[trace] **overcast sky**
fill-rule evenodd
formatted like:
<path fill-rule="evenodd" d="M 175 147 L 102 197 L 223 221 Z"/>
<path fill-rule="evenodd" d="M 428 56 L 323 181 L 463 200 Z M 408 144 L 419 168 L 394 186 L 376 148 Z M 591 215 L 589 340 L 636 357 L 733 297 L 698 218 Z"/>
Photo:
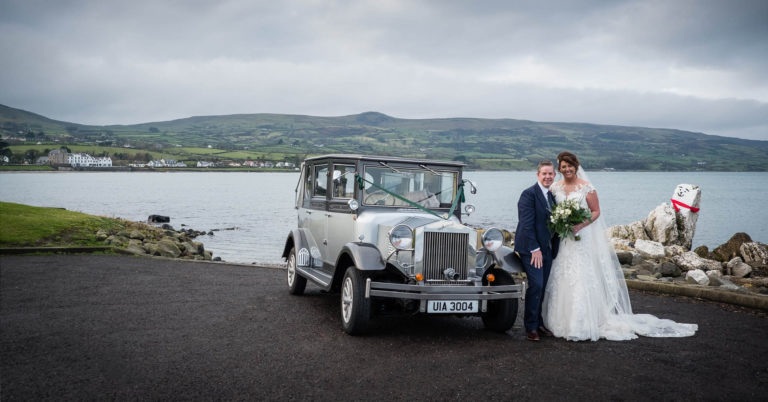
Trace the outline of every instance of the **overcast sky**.
<path fill-rule="evenodd" d="M 101 0 L 0 0 L 0 103 L 60 120 L 86 124 L 126 124 L 168 120 L 193 116 L 244 113 L 280 113 L 336 116 L 375 111 L 402 118 L 461 117 L 506 118 L 673 128 L 768 141 L 768 0 L 656 1 L 429 1 L 237 0 L 225 1 Z"/>

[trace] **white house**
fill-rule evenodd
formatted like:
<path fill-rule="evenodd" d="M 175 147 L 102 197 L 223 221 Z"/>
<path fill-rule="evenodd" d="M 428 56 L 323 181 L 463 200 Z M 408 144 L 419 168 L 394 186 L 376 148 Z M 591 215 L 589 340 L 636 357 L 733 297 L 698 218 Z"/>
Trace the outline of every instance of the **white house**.
<path fill-rule="evenodd" d="M 201 167 L 206 168 L 215 166 L 215 164 L 214 162 L 204 161 L 198 161 L 196 166 L 200 168 Z"/>
<path fill-rule="evenodd" d="M 67 160 L 70 165 L 74 167 L 112 167 L 112 161 L 110 157 L 94 157 L 88 154 L 84 153 L 72 153 L 67 156 Z"/>

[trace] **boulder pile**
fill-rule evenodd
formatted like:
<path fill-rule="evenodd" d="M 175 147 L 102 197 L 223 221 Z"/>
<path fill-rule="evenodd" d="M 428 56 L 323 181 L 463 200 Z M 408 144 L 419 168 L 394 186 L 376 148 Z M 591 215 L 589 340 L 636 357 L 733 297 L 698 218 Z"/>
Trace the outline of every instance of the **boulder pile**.
<path fill-rule="evenodd" d="M 710 252 L 705 245 L 690 251 L 698 217 L 701 189 L 697 186 L 682 184 L 677 186 L 670 203 L 664 203 L 656 207 L 644 220 L 609 228 L 607 232 L 615 248 L 626 277 L 641 280 L 686 283 L 707 286 L 717 286 L 726 290 L 749 291 L 768 294 L 768 245 L 753 241 L 747 233 L 736 233 L 726 242 Z"/>
<path fill-rule="evenodd" d="M 137 255 L 146 255 L 199 260 L 212 260 L 212 253 L 205 250 L 202 243 L 193 241 L 195 236 L 204 233 L 191 230 L 178 231 L 154 227 L 143 223 L 131 223 L 125 228 L 112 231 L 101 229 L 96 234 L 97 239 L 103 241 L 107 244 Z"/>

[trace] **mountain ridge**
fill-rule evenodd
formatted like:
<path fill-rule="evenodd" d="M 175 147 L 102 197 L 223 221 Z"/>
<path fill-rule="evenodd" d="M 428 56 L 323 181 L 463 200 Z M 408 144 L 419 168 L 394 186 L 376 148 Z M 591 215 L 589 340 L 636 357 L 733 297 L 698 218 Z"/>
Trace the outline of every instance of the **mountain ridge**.
<path fill-rule="evenodd" d="M 330 117 L 290 114 L 265 113 L 195 116 L 171 120 L 124 125 L 88 125 L 55 120 L 32 112 L 0 105 L 0 132 L 6 137 L 32 133 L 38 138 L 70 143 L 129 145 L 135 148 L 159 150 L 177 148 L 209 147 L 233 153 L 237 151 L 281 156 L 298 160 L 310 155 L 334 152 L 363 153 L 466 161 L 471 168 L 486 169 L 531 169 L 539 159 L 553 159 L 563 149 L 577 154 L 588 169 L 647 170 L 695 170 L 768 171 L 768 141 L 749 140 L 674 129 L 621 126 L 574 122 L 540 122 L 528 120 L 461 117 L 424 119 L 403 119 L 372 111 L 350 115 Z"/>

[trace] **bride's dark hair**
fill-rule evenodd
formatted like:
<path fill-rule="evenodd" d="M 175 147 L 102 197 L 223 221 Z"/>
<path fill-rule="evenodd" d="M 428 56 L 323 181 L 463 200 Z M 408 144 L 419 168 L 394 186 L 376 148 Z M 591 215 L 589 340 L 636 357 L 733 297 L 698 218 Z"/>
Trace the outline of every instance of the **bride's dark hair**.
<path fill-rule="evenodd" d="M 564 151 L 559 154 L 557 158 L 558 162 L 558 172 L 560 169 L 560 164 L 564 161 L 573 166 L 578 170 L 580 163 L 576 155 L 568 151 Z"/>

